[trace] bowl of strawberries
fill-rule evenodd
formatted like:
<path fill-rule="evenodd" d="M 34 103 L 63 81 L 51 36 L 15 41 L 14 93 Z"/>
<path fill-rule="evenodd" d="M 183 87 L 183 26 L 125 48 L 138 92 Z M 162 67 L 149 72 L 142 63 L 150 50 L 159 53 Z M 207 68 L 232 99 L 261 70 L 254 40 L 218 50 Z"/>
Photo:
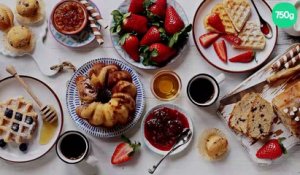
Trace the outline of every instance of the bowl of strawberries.
<path fill-rule="evenodd" d="M 110 13 L 113 17 L 111 24 L 111 34 L 112 42 L 119 55 L 129 63 L 139 68 L 146 69 L 156 69 L 167 65 L 173 62 L 178 58 L 179 58 L 183 51 L 187 46 L 189 34 L 192 28 L 192 24 L 189 24 L 187 16 L 181 6 L 175 0 L 125 0 L 118 8 Z"/>

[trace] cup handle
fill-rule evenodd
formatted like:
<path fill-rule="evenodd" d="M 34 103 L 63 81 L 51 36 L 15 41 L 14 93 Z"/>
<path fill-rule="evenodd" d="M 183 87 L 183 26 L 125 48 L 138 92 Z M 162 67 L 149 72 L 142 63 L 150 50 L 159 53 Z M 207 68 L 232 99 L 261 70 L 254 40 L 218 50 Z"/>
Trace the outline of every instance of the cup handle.
<path fill-rule="evenodd" d="M 91 155 L 89 155 L 85 160 L 86 163 L 92 166 L 96 166 L 98 162 L 98 160 L 95 156 Z"/>
<path fill-rule="evenodd" d="M 220 74 L 215 78 L 218 83 L 219 84 L 220 84 L 224 81 L 226 77 L 225 78 L 225 74 L 222 73 Z"/>

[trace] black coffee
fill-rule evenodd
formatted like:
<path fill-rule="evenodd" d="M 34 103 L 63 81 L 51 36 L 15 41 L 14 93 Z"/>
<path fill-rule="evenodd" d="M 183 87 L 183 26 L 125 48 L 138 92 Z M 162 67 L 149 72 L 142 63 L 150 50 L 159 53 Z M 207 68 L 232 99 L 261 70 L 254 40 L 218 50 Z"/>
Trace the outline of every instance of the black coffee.
<path fill-rule="evenodd" d="M 60 146 L 61 151 L 64 156 L 69 159 L 74 160 L 81 158 L 85 152 L 87 146 L 85 141 L 82 137 L 82 136 L 75 134 L 70 134 L 63 138 L 63 139 Z"/>
<path fill-rule="evenodd" d="M 198 78 L 194 80 L 193 80 L 190 85 L 189 92 L 192 99 L 196 102 L 202 104 L 207 102 L 213 98 L 215 92 L 214 87 L 211 81 L 205 78 Z"/>

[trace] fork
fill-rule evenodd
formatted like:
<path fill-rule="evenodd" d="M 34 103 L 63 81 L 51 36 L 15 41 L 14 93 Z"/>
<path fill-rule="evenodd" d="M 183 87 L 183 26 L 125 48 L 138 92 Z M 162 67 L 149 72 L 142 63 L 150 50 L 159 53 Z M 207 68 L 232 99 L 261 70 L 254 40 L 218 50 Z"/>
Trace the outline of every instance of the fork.
<path fill-rule="evenodd" d="M 39 99 L 33 92 L 26 83 L 18 74 L 14 67 L 15 66 L 9 65 L 6 67 L 6 71 L 9 73 L 19 81 L 22 86 L 26 91 L 33 99 L 38 105 L 42 114 L 43 120 L 45 120 L 47 122 L 52 123 L 56 121 L 57 119 L 57 114 L 55 110 L 52 106 L 48 105 L 43 105 L 41 101 Z"/>

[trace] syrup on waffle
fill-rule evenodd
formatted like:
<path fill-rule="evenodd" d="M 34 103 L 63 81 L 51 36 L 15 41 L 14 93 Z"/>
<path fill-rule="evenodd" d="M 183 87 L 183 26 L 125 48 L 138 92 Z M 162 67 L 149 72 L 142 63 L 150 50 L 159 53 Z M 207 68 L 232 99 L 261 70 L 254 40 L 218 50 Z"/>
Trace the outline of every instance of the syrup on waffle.
<path fill-rule="evenodd" d="M 231 21 L 231 20 L 226 12 L 222 3 L 217 3 L 213 8 L 211 11 L 211 13 L 218 13 L 222 21 L 223 26 L 224 25 L 226 33 L 233 34 L 237 33 L 236 32 L 236 31 Z M 205 28 L 210 31 L 216 32 L 218 30 L 216 30 L 211 26 L 208 24 L 208 20 L 209 14 L 205 19 L 204 24 Z"/>
<path fill-rule="evenodd" d="M 245 25 L 242 31 L 241 31 L 238 36 L 242 41 L 241 45 L 239 45 L 233 46 L 233 47 L 241 49 L 264 49 L 266 44 L 266 41 L 264 36 L 260 30 L 259 26 L 254 22 L 252 21 L 248 21 Z"/>
<path fill-rule="evenodd" d="M 251 9 L 250 5 L 247 0 L 224 0 L 223 3 L 226 11 L 234 26 L 237 31 L 240 32 L 245 24 L 248 20 L 251 14 Z"/>
<path fill-rule="evenodd" d="M 10 99 L 4 103 L 0 103 L 0 135 L 4 140 L 4 141 L 8 143 L 11 142 L 15 142 L 19 144 L 26 142 L 32 139 L 33 137 L 34 131 L 36 130 L 38 122 L 38 116 L 36 112 L 35 112 L 31 103 L 27 101 L 25 101 L 23 97 L 21 97 L 14 99 Z"/>

